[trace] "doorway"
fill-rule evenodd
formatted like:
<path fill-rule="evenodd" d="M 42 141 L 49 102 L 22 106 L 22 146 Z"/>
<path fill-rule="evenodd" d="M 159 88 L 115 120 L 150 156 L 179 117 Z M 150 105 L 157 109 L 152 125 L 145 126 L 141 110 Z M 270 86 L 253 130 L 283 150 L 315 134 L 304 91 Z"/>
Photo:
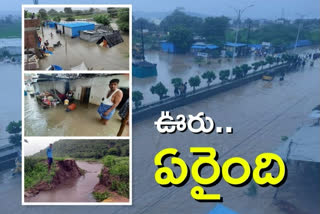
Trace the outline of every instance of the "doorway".
<path fill-rule="evenodd" d="M 91 88 L 89 87 L 82 87 L 81 92 L 80 103 L 83 104 L 89 104 L 90 96 Z"/>

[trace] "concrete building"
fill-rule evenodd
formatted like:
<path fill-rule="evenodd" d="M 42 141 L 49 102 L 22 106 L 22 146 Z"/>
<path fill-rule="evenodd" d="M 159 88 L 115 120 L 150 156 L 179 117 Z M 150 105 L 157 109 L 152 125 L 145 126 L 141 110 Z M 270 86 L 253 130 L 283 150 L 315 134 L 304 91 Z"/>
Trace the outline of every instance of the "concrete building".
<path fill-rule="evenodd" d="M 93 30 L 95 29 L 95 25 L 94 23 L 84 22 L 61 22 L 57 24 L 57 30 L 61 30 L 62 34 L 64 34 L 73 38 L 76 37 L 80 36 L 80 32 L 82 31 L 89 30 Z"/>

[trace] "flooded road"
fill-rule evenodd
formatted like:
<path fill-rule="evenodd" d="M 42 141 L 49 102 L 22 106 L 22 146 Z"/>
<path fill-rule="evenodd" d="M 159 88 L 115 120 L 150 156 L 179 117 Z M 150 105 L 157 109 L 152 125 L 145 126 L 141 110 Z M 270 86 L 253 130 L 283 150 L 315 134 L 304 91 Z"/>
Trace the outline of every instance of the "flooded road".
<path fill-rule="evenodd" d="M 121 43 L 111 48 L 106 48 L 98 46 L 95 42 L 91 43 L 86 41 L 79 38 L 71 38 L 62 34 L 62 35 L 56 33 L 54 28 L 50 28 L 44 27 L 44 40 L 41 31 L 37 34 L 42 37 L 42 41 L 49 40 L 49 46 L 53 48 L 53 45 L 59 41 L 62 43 L 62 46 L 55 48 L 52 55 L 44 58 L 39 61 L 40 70 L 46 70 L 50 65 L 55 64 L 61 66 L 65 70 L 71 70 L 71 68 L 80 65 L 83 61 L 89 70 L 129 70 L 129 39 L 128 35 L 122 35 L 124 42 Z M 51 31 L 53 35 L 52 39 L 50 35 Z"/>
<path fill-rule="evenodd" d="M 182 114 L 186 115 L 190 114 L 194 115 L 202 111 L 215 120 L 216 126 L 224 127 L 229 126 L 233 127 L 234 133 L 230 135 L 224 134 L 220 135 L 213 133 L 209 135 L 203 134 L 193 134 L 189 131 L 167 135 L 158 133 L 153 123 L 157 120 L 160 114 L 135 125 L 133 135 L 134 147 L 133 170 L 135 177 L 133 185 L 134 199 L 134 206 L 129 213 L 160 213 L 164 206 L 168 210 L 173 210 L 177 213 L 208 213 L 217 203 L 200 203 L 191 198 L 190 191 L 195 184 L 191 176 L 188 183 L 182 187 L 173 187 L 163 188 L 154 181 L 154 174 L 157 168 L 153 164 L 153 158 L 161 150 L 169 147 L 178 149 L 181 154 L 180 157 L 186 161 L 190 167 L 197 156 L 190 155 L 189 148 L 193 146 L 212 146 L 218 151 L 220 166 L 227 159 L 234 157 L 241 157 L 245 159 L 253 166 L 255 157 L 261 153 L 272 152 L 282 143 L 281 136 L 292 136 L 301 125 L 312 125 L 313 121 L 308 116 L 313 108 L 320 103 L 320 65 L 318 60 L 313 67 L 307 66 L 302 70 L 287 74 L 284 81 L 280 82 L 277 76 L 271 83 L 260 80 L 255 81 L 243 86 L 191 104 L 172 110 L 172 115 Z M 223 204 L 240 213 L 282 213 L 279 208 L 272 204 L 272 198 L 276 190 L 274 187 L 257 187 L 257 196 L 251 198 L 244 193 L 248 191 L 248 185 L 243 187 L 233 187 L 222 180 L 219 184 L 204 189 L 209 193 L 219 193 L 223 198 Z M 319 212 L 318 202 L 319 192 L 316 199 L 313 194 L 305 195 L 297 206 L 308 213 L 315 213 Z M 308 183 L 299 183 L 299 185 L 308 188 Z M 313 207 L 306 206 L 307 201 L 312 202 Z M 297 194 L 291 194 L 290 197 L 297 198 Z M 113 213 L 121 213 L 125 210 L 118 210 Z M 147 186 L 150 191 L 142 191 Z M 284 191 L 285 186 L 279 191 Z M 209 175 L 207 171 L 204 176 Z"/>
<path fill-rule="evenodd" d="M 227 69 L 232 69 L 232 59 L 222 58 L 220 63 L 217 59 L 212 59 L 208 60 L 211 64 L 203 63 L 199 66 L 195 61 L 195 59 L 192 55 L 171 54 L 165 53 L 161 51 L 146 51 L 146 60 L 153 63 L 156 63 L 157 65 L 158 76 L 149 78 L 133 78 L 134 90 L 138 90 L 142 92 L 144 97 L 143 104 L 149 104 L 160 100 L 159 99 L 158 96 L 151 93 L 150 90 L 151 87 L 160 81 L 168 88 L 168 96 L 174 96 L 174 88 L 171 83 L 171 79 L 178 77 L 182 78 L 184 82 L 188 82 L 189 77 L 199 75 L 201 79 L 200 87 L 204 87 L 207 86 L 206 80 L 202 79 L 201 76 L 203 73 L 209 70 L 214 71 L 216 75 L 216 79 L 211 83 L 214 84 L 220 82 L 219 77 L 219 71 Z M 239 58 L 235 58 L 235 65 L 241 65 L 245 63 L 250 65 L 254 62 L 259 61 L 264 59 L 262 57 L 250 56 L 251 57 Z M 297 51 L 302 53 L 307 48 L 298 48 Z M 191 91 L 192 89 L 189 84 L 187 90 Z M 311 50 L 308 46 L 307 50 Z M 313 51 L 315 48 L 312 48 Z"/>
<path fill-rule="evenodd" d="M 0 105 L 0 138 L 5 138 L 9 136 L 5 129 L 9 122 L 14 120 L 16 121 L 21 120 L 21 69 L 20 65 L 5 63 L 0 63 L 0 76 L 1 74 L 0 83 L 0 96 L 1 100 Z M 0 145 L 6 143 L 8 140 L 0 140 Z"/>
<path fill-rule="evenodd" d="M 77 103 L 77 108 L 73 111 L 69 112 L 65 112 L 66 106 L 60 105 L 46 109 L 44 109 L 37 103 L 36 98 L 33 98 L 28 95 L 24 97 L 25 107 L 24 118 L 25 116 L 25 136 L 116 136 L 121 125 L 121 120 L 117 110 L 114 114 L 113 117 L 109 120 L 108 125 L 104 125 L 99 121 L 100 117 L 97 112 L 98 106 L 91 104 L 81 104 Z M 127 126 L 122 136 L 128 136 L 129 132 L 129 128 Z"/>
<path fill-rule="evenodd" d="M 75 179 L 69 179 L 63 184 L 58 185 L 55 189 L 48 191 L 43 191 L 33 197 L 29 198 L 27 202 L 96 202 L 92 195 L 93 190 L 95 185 L 99 182 L 98 176 L 102 168 L 102 164 L 98 163 L 92 163 L 80 161 L 76 161 L 77 165 L 82 169 L 86 171 L 85 175 Z"/>

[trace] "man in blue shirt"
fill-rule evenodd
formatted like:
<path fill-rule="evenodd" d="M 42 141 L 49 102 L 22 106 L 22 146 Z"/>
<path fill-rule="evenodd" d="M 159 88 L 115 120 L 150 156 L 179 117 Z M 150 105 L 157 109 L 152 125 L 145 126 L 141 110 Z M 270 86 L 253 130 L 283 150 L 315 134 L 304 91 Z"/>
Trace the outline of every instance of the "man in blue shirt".
<path fill-rule="evenodd" d="M 52 149 L 52 144 L 50 144 L 49 147 L 46 152 L 47 153 L 48 165 L 48 172 L 50 172 L 52 163 L 53 162 Z"/>

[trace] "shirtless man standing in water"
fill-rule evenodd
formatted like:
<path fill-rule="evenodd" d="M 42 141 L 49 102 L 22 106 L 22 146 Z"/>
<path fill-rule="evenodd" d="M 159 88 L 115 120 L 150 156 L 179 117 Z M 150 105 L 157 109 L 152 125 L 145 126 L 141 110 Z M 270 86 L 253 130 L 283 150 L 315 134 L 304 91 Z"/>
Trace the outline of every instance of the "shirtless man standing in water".
<path fill-rule="evenodd" d="M 103 124 L 107 125 L 108 122 L 112 117 L 115 112 L 116 107 L 118 106 L 121 101 L 123 97 L 123 94 L 121 90 L 119 88 L 118 90 L 119 79 L 112 79 L 109 83 L 109 87 L 110 89 L 106 96 L 107 97 L 102 98 L 102 101 L 98 109 L 98 112 L 101 118 L 101 120 L 100 120 Z"/>

